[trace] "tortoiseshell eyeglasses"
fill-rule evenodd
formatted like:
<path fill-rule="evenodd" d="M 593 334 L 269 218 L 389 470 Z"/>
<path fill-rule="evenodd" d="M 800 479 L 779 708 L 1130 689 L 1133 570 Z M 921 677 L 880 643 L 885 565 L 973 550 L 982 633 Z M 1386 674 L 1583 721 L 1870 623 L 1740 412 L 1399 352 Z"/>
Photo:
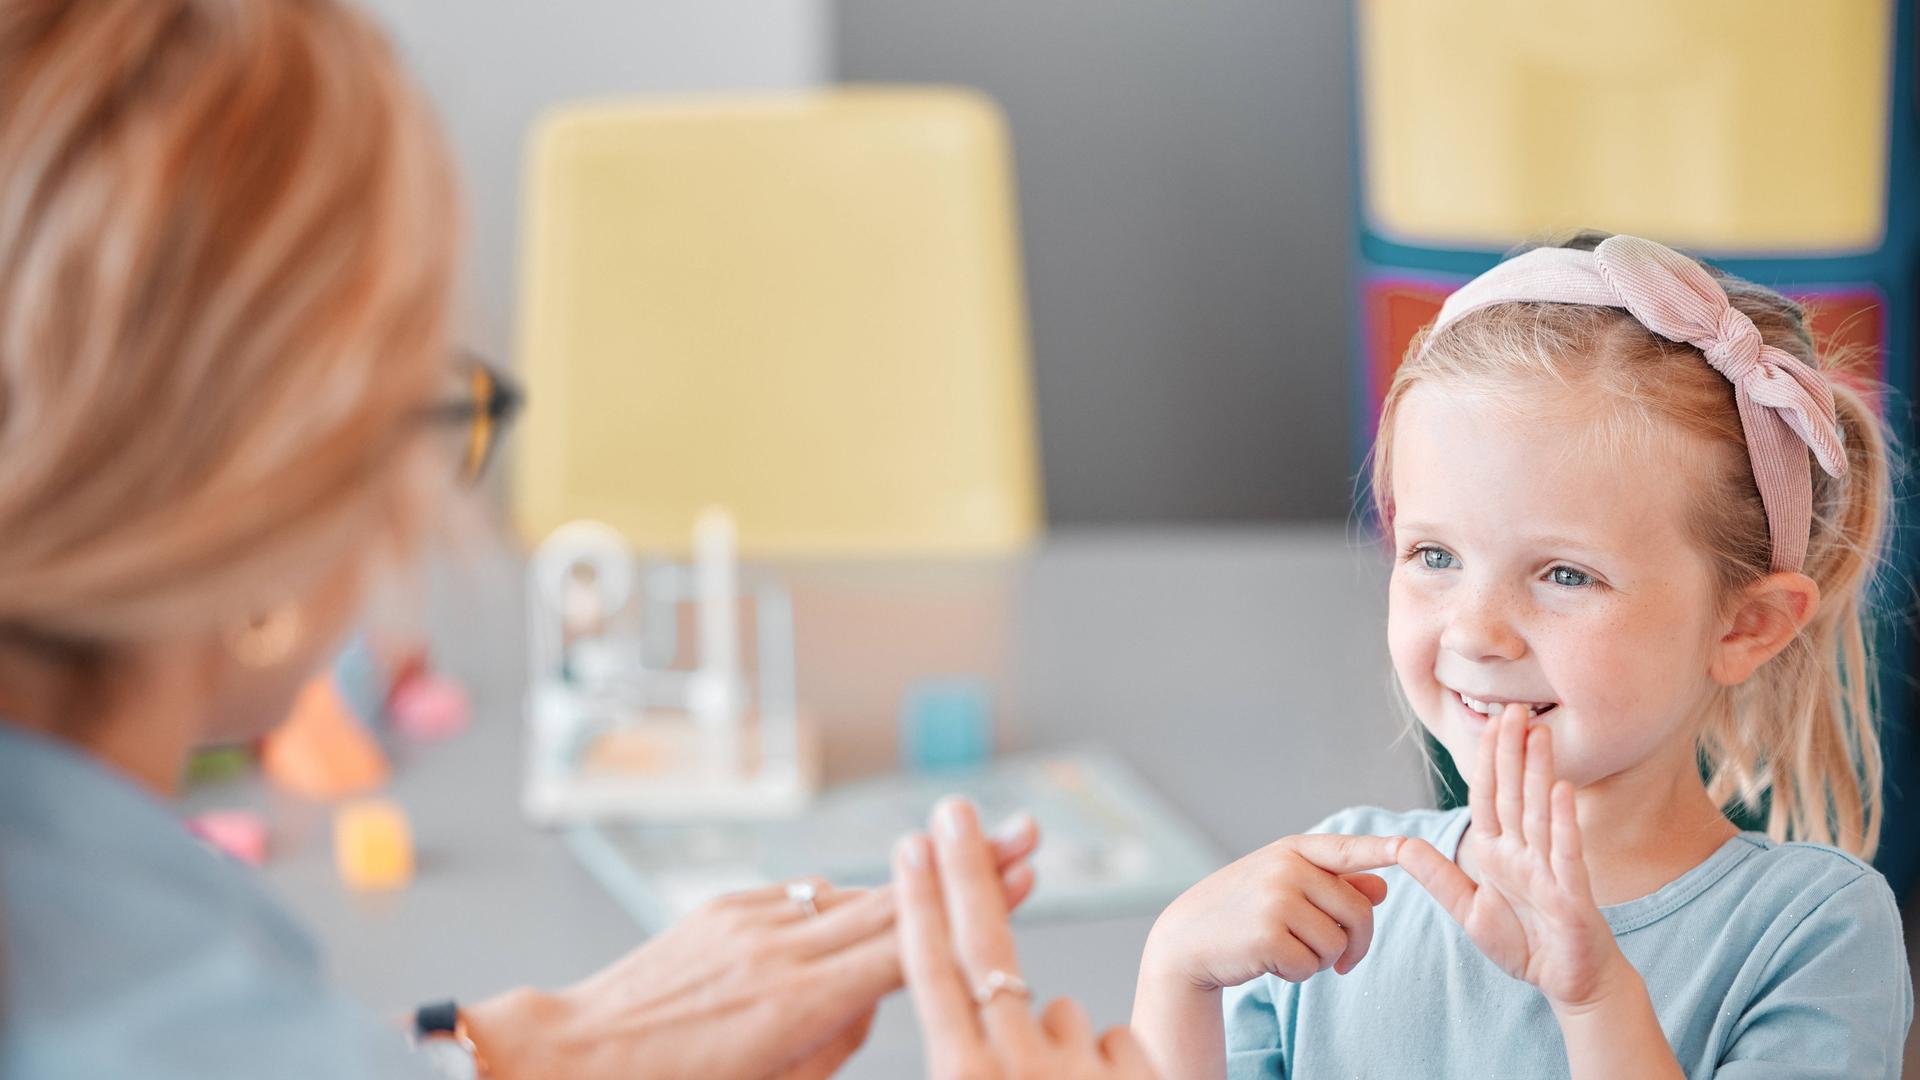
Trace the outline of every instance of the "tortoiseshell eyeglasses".
<path fill-rule="evenodd" d="M 455 373 L 461 385 L 458 396 L 427 407 L 422 414 L 425 422 L 450 429 L 460 437 L 457 452 L 459 476 L 463 483 L 476 484 L 484 474 L 504 431 L 524 404 L 524 394 L 510 378 L 475 354 L 463 351 L 456 359 Z"/>

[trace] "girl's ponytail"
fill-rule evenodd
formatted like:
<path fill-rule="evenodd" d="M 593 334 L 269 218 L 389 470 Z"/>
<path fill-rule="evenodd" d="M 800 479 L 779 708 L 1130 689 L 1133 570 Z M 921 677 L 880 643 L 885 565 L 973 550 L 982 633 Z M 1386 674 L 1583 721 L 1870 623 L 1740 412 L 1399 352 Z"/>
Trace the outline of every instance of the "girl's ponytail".
<path fill-rule="evenodd" d="M 1729 708 L 1711 727 L 1702 743 L 1712 779 L 1709 792 L 1725 804 L 1736 801 L 1757 812 L 1765 802 L 1768 833 L 1777 839 L 1823 841 L 1869 859 L 1877 847 L 1882 815 L 1882 773 L 1871 624 L 1864 607 L 1880 556 L 1891 499 L 1887 440 L 1876 412 L 1860 393 L 1832 375 L 1838 420 L 1848 453 L 1847 475 L 1837 479 L 1815 472 L 1815 512 L 1804 572 L 1820 587 L 1820 607 L 1798 638 L 1730 696 Z"/>

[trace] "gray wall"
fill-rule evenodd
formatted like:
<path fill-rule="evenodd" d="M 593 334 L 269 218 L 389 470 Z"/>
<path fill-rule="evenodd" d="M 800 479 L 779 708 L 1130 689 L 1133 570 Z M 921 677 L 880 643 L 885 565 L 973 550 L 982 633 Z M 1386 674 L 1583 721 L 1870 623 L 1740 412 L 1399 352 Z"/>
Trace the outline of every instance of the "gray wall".
<path fill-rule="evenodd" d="M 463 338 L 494 356 L 511 355 L 522 141 L 530 121 L 548 104 L 585 96 L 798 87 L 831 80 L 951 81 L 980 87 L 999 99 L 1011 118 L 1019 177 L 1049 517 L 1056 523 L 1343 517 L 1350 504 L 1346 376 L 1349 311 L 1349 5 L 1321 0 L 964 0 L 363 0 L 387 25 L 440 108 L 469 188 L 471 222 Z"/>
<path fill-rule="evenodd" d="M 1010 116 L 1019 175 L 1041 432 L 1050 515 L 1055 522 L 1343 517 L 1351 501 L 1347 380 L 1350 309 L 1350 5 L 1322 0 L 965 0 L 836 0 L 835 75 L 842 80 L 950 81 L 979 87 L 997 98 Z"/>
<path fill-rule="evenodd" d="M 359 0 L 385 24 L 438 107 L 466 183 L 470 224 L 462 332 L 465 343 L 495 357 L 511 356 L 522 144 L 529 125 L 544 107 L 582 97 L 792 88 L 818 84 L 828 79 L 828 0 Z"/>

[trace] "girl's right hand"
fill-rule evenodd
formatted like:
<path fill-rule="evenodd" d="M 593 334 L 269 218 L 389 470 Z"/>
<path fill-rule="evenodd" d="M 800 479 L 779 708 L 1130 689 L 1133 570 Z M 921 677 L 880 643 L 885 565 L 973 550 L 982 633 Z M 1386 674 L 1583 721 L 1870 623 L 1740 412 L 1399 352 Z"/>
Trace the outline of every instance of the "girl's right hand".
<path fill-rule="evenodd" d="M 1288 836 L 1236 861 L 1193 886 L 1165 910 L 1150 932 L 1141 975 L 1183 980 L 1195 990 L 1209 992 L 1241 984 L 1268 973 L 1297 983 L 1328 967 L 1345 975 L 1365 956 L 1372 938 L 1372 908 L 1385 900 L 1386 882 L 1368 870 L 1394 865 L 1403 838 L 1325 834 Z"/>

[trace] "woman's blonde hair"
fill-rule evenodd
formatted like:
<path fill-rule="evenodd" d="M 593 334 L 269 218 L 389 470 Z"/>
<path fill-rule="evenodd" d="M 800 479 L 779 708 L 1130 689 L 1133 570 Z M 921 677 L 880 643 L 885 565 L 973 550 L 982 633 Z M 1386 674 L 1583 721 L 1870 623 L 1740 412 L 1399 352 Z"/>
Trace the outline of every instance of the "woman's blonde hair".
<path fill-rule="evenodd" d="M 81 667 L 134 642 L 209 632 L 292 595 L 375 538 L 406 530 L 407 487 L 421 475 L 409 430 L 444 378 L 458 211 L 448 160 L 429 112 L 381 37 L 359 14 L 328 0 L 0 0 L 0 648 Z"/>
<path fill-rule="evenodd" d="M 1767 829 L 1774 838 L 1827 842 L 1868 858 L 1877 846 L 1882 814 L 1881 773 L 1871 642 L 1865 624 L 1865 597 L 1880 558 L 1891 497 L 1886 436 L 1872 406 L 1837 373 L 1838 357 L 1818 354 L 1801 307 L 1774 291 L 1709 267 L 1734 306 L 1750 317 L 1766 341 L 1828 374 L 1849 466 L 1843 479 L 1812 467 L 1814 514 L 1803 571 L 1820 587 L 1820 604 L 1802 633 L 1747 681 L 1722 693 L 1698 738 L 1710 795 L 1723 806 L 1767 807 Z M 1699 349 L 1655 335 L 1622 309 L 1550 303 L 1505 303 L 1469 314 L 1429 341 L 1417 336 L 1385 394 L 1370 482 L 1379 519 L 1391 526 L 1392 442 L 1396 412 L 1414 387 L 1425 384 L 1505 398 L 1546 387 L 1576 387 L 1593 405 L 1594 436 L 1611 446 L 1628 439 L 1658 439 L 1677 456 L 1705 446 L 1706 460 L 1674 462 L 1701 481 L 1687 528 L 1711 562 L 1721 614 L 1730 614 L 1743 588 L 1770 573 L 1771 553 L 1767 519 L 1751 468 L 1730 382 L 1708 365 Z M 1608 234 L 1586 231 L 1559 245 L 1590 250 Z"/>

